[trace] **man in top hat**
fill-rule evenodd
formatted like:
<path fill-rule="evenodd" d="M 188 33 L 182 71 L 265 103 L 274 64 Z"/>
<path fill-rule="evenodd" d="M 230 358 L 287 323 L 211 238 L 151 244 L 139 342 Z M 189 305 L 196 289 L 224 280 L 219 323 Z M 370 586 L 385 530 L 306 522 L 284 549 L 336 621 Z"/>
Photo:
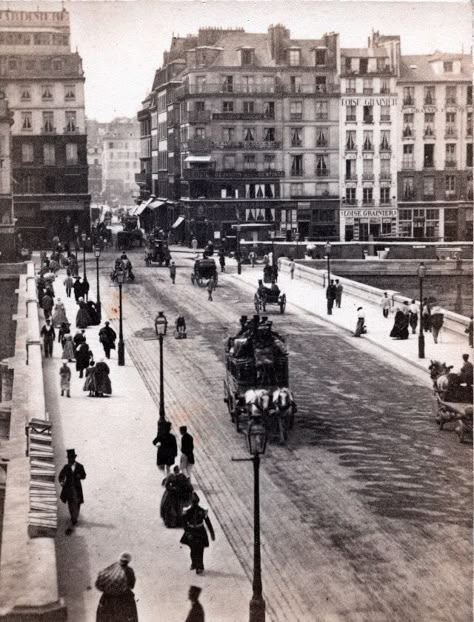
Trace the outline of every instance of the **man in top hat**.
<path fill-rule="evenodd" d="M 78 302 L 80 297 L 82 297 L 83 293 L 83 286 L 81 280 L 79 276 L 76 276 L 72 287 L 74 292 L 76 303 Z"/>
<path fill-rule="evenodd" d="M 82 464 L 76 462 L 76 453 L 74 449 L 67 449 L 67 455 L 68 463 L 62 469 L 58 477 L 59 482 L 62 487 L 60 498 L 63 503 L 67 502 L 72 524 L 74 527 L 77 523 L 80 510 L 80 506 L 84 501 L 81 480 L 86 479 L 86 473 Z M 72 534 L 72 528 L 67 528 L 66 535 Z"/>
<path fill-rule="evenodd" d="M 189 589 L 188 597 L 191 602 L 191 608 L 185 621 L 186 622 L 204 622 L 205 618 L 204 615 L 204 611 L 202 606 L 198 599 L 200 594 L 202 590 L 200 587 L 191 585 Z"/>
<path fill-rule="evenodd" d="M 52 324 L 50 319 L 46 319 L 45 325 L 41 328 L 40 335 L 43 339 L 44 353 L 45 358 L 52 357 L 53 355 L 53 347 L 55 339 L 55 330 Z"/>

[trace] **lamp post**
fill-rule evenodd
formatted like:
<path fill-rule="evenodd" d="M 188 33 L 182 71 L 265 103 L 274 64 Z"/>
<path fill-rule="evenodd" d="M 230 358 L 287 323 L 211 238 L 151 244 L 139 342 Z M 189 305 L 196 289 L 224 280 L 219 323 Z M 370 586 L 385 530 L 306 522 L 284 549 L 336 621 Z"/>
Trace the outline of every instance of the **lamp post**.
<path fill-rule="evenodd" d="M 163 357 L 163 339 L 166 334 L 168 321 L 163 311 L 160 311 L 155 319 L 155 332 L 159 339 L 160 355 L 160 403 L 159 408 L 158 431 L 158 435 L 162 432 L 166 422 L 164 396 L 164 380 Z"/>
<path fill-rule="evenodd" d="M 78 272 L 78 245 L 79 247 L 78 241 L 79 227 L 76 223 L 76 225 L 74 225 L 74 241 L 75 255 L 76 275 Z"/>
<path fill-rule="evenodd" d="M 99 246 L 96 246 L 94 250 L 96 262 L 96 283 L 97 295 L 96 306 L 99 322 L 101 322 L 101 304 L 100 295 L 99 272 L 99 261 L 101 254 L 101 250 Z"/>
<path fill-rule="evenodd" d="M 122 287 L 125 278 L 125 274 L 123 270 L 117 270 L 117 280 L 119 288 L 119 331 L 118 354 L 118 366 L 125 366 L 125 356 L 123 336 L 123 326 L 122 303 Z"/>
<path fill-rule="evenodd" d="M 260 417 L 254 417 L 250 420 L 247 437 L 249 452 L 252 458 L 254 473 L 254 566 L 253 570 L 252 595 L 249 608 L 249 622 L 265 622 L 265 602 L 262 595 L 261 559 L 260 544 L 260 503 L 259 480 L 260 455 L 265 454 L 266 442 L 266 433 Z"/>
<path fill-rule="evenodd" d="M 297 232 L 295 233 L 296 247 L 296 258 L 298 258 L 298 254 L 299 242 L 300 235 L 299 232 Z"/>
<path fill-rule="evenodd" d="M 86 245 L 87 235 L 84 231 L 81 236 L 83 247 L 83 280 L 86 280 Z"/>
<path fill-rule="evenodd" d="M 241 225 L 237 223 L 236 228 L 237 240 L 237 272 L 240 276 L 242 270 L 241 263 L 241 258 L 240 239 Z"/>
<path fill-rule="evenodd" d="M 423 327 L 423 280 L 426 274 L 426 267 L 422 261 L 417 269 L 417 273 L 419 280 L 419 289 L 420 311 L 420 322 L 418 338 L 418 359 L 424 359 L 425 355 L 425 341 Z"/>
<path fill-rule="evenodd" d="M 329 287 L 330 283 L 330 275 L 331 269 L 330 264 L 331 248 L 331 244 L 328 240 L 325 245 L 325 250 L 327 261 L 327 287 Z M 331 315 L 330 311 L 329 306 L 328 309 L 327 313 Z"/>

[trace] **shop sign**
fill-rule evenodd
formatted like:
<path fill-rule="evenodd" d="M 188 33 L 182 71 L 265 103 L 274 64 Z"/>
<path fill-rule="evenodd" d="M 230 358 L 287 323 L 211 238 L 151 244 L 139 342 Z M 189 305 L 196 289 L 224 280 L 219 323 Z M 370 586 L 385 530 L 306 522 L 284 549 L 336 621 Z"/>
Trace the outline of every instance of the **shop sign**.
<path fill-rule="evenodd" d="M 375 106 L 373 105 L 382 106 L 397 106 L 397 98 L 389 97 L 353 98 L 346 98 L 342 97 L 341 100 L 342 106 Z"/>
<path fill-rule="evenodd" d="M 392 218 L 396 218 L 397 214 L 397 209 L 384 209 L 368 208 L 366 209 L 349 209 L 341 210 L 341 214 L 343 218 L 364 217 L 373 217 Z"/>

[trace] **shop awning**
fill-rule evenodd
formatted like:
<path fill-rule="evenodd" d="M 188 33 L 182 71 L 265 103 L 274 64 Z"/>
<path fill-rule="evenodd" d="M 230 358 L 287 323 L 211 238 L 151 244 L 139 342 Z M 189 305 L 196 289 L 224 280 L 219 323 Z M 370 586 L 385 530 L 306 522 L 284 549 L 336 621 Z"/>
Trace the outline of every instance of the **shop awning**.
<path fill-rule="evenodd" d="M 40 207 L 40 211 L 83 211 L 85 208 L 84 203 L 76 201 L 60 201 L 56 202 L 42 202 Z"/>
<path fill-rule="evenodd" d="M 190 155 L 185 158 L 184 162 L 189 163 L 210 163 L 212 160 L 211 156 L 198 156 Z"/>
<path fill-rule="evenodd" d="M 176 228 L 180 226 L 184 221 L 186 219 L 182 216 L 179 216 L 173 224 L 171 228 L 175 229 Z"/>
<path fill-rule="evenodd" d="M 153 200 L 148 206 L 148 208 L 152 210 L 157 208 L 161 206 L 165 203 L 165 201 L 159 200 Z"/>
<path fill-rule="evenodd" d="M 132 216 L 136 215 L 137 211 L 139 206 L 137 205 L 136 205 L 130 210 L 129 215 Z"/>
<path fill-rule="evenodd" d="M 138 215 L 137 216 L 141 215 L 146 208 L 150 206 L 150 205 L 154 200 L 154 198 L 149 198 L 148 200 L 143 202 L 139 205 L 134 213 L 134 215 Z"/>

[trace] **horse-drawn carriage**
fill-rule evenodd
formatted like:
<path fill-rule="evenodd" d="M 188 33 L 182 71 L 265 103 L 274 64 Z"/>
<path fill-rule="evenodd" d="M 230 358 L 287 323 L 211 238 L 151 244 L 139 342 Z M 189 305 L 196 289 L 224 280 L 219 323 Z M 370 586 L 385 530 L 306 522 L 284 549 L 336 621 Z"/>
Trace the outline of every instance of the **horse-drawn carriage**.
<path fill-rule="evenodd" d="M 277 282 L 278 278 L 278 269 L 276 265 L 272 265 L 268 264 L 264 266 L 263 271 L 263 282 L 267 283 L 271 283 L 273 281 Z"/>
<path fill-rule="evenodd" d="M 134 282 L 135 276 L 133 272 L 132 265 L 130 261 L 124 253 L 121 257 L 116 259 L 115 262 L 114 267 L 110 275 L 112 282 L 118 282 L 118 278 L 123 272 L 123 277 L 124 281 Z"/>
<path fill-rule="evenodd" d="M 138 243 L 141 248 L 143 244 L 143 233 L 138 224 L 138 217 L 134 216 L 126 216 L 122 219 L 123 231 L 117 232 L 117 241 L 116 245 L 118 250 L 126 250 L 131 248 Z"/>
<path fill-rule="evenodd" d="M 288 431 L 292 428 L 297 405 L 289 388 L 288 361 L 288 352 L 283 338 L 272 330 L 270 321 L 261 322 L 258 315 L 248 322 L 244 315 L 241 320 L 242 327 L 237 336 L 228 340 L 226 355 L 226 377 L 224 381 L 224 398 L 232 421 L 239 433 L 250 422 L 252 417 L 260 417 L 266 429 L 269 439 L 277 438 L 281 444 L 285 444 L 288 437 Z"/>
<path fill-rule="evenodd" d="M 452 367 L 438 361 L 431 361 L 430 370 L 430 374 L 433 381 L 434 395 L 433 403 L 435 418 L 441 431 L 446 423 L 454 423 L 454 431 L 458 434 L 459 442 L 463 442 L 466 434 L 473 435 L 473 408 L 472 404 L 473 396 L 472 383 L 470 386 L 462 383 L 459 375 L 451 372 Z"/>
<path fill-rule="evenodd" d="M 167 241 L 152 235 L 147 242 L 145 250 L 145 263 L 147 267 L 155 263 L 160 267 L 164 265 L 168 267 L 171 260 L 171 256 Z"/>
<path fill-rule="evenodd" d="M 285 312 L 286 304 L 286 294 L 282 293 L 277 286 L 275 288 L 273 284 L 271 288 L 264 287 L 261 282 L 254 296 L 254 304 L 257 314 L 261 311 L 266 312 L 266 305 L 279 305 L 281 315 Z"/>
<path fill-rule="evenodd" d="M 197 283 L 200 286 L 204 286 L 209 279 L 213 278 L 217 287 L 218 275 L 216 263 L 214 259 L 209 257 L 205 257 L 207 258 L 197 259 L 194 264 L 193 271 L 191 274 L 191 280 L 193 285 Z"/>

